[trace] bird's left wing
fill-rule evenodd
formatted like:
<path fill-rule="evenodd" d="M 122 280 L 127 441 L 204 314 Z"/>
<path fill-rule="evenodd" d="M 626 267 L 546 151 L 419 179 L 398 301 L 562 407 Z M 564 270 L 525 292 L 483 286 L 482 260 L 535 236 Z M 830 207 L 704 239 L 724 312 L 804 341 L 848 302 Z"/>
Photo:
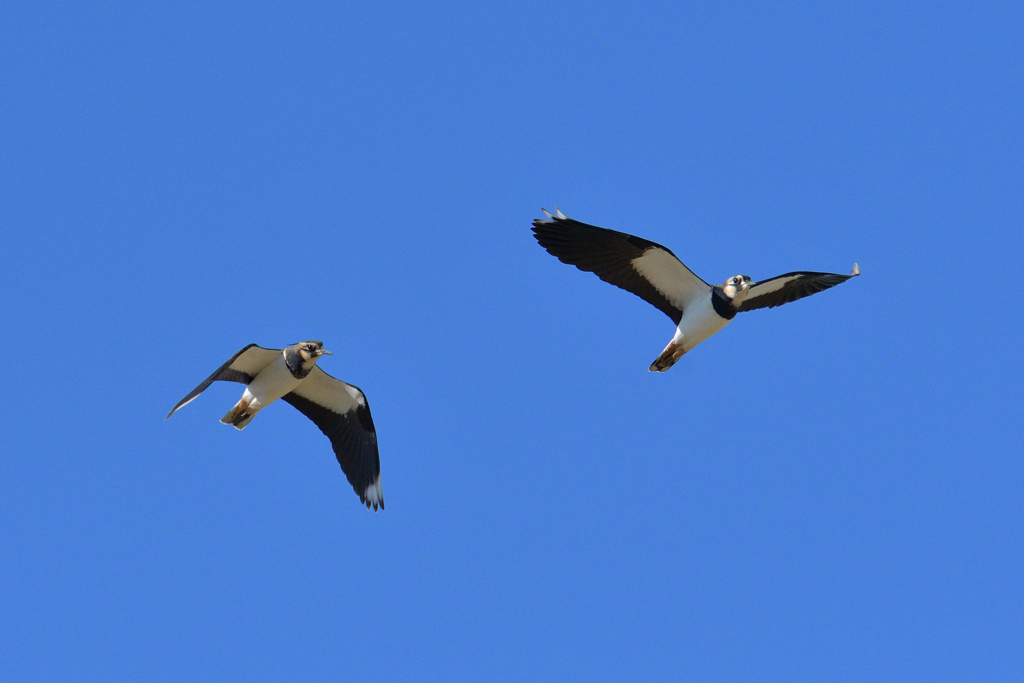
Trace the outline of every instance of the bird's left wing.
<path fill-rule="evenodd" d="M 330 440 L 340 466 L 362 502 L 368 508 L 384 508 L 380 477 L 380 464 L 376 432 L 365 395 L 360 389 L 331 376 L 317 366 L 311 372 L 296 389 L 282 398 L 310 419 Z"/>
<path fill-rule="evenodd" d="M 534 220 L 533 230 L 538 243 L 561 261 L 597 275 L 601 279 L 636 295 L 665 313 L 678 325 L 686 307 L 696 300 L 709 294 L 712 287 L 691 271 L 666 247 L 642 238 L 616 231 L 582 223 L 567 217 L 556 209 L 555 217 L 545 211 L 550 220 Z"/>
<path fill-rule="evenodd" d="M 743 312 L 763 308 L 770 308 L 782 305 L 828 289 L 860 274 L 859 266 L 855 264 L 850 276 L 831 273 L 807 272 L 796 272 L 784 274 L 755 284 L 751 286 L 746 297 L 736 311 Z"/>
<path fill-rule="evenodd" d="M 165 419 L 169 418 L 175 412 L 195 399 L 215 381 L 230 381 L 245 384 L 249 384 L 258 373 L 282 354 L 280 349 L 266 349 L 254 344 L 249 344 L 234 355 L 178 403 L 170 412 Z"/>

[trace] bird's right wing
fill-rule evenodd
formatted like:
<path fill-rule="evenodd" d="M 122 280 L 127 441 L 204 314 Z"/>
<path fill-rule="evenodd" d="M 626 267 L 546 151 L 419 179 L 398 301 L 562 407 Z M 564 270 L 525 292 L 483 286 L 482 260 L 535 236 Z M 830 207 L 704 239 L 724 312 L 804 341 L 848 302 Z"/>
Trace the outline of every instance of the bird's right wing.
<path fill-rule="evenodd" d="M 254 344 L 250 344 L 239 351 L 186 396 L 170 411 L 165 420 L 181 408 L 195 399 L 215 381 L 231 381 L 248 385 L 259 372 L 281 355 L 281 349 L 266 349 Z"/>
<path fill-rule="evenodd" d="M 738 312 L 777 307 L 817 293 L 842 283 L 861 274 L 856 262 L 850 275 L 815 272 L 792 272 L 752 284 L 745 299 L 737 308 Z"/>
<path fill-rule="evenodd" d="M 376 432 L 365 395 L 361 390 L 330 375 L 318 367 L 314 368 L 296 389 L 282 397 L 312 421 L 328 437 L 341 468 L 363 504 L 368 508 L 384 508 L 380 476 L 380 464 Z"/>
<path fill-rule="evenodd" d="M 550 220 L 536 219 L 532 229 L 539 244 L 564 263 L 576 266 L 580 270 L 594 273 L 601 279 L 638 296 L 665 313 L 678 325 L 685 308 L 700 297 L 709 295 L 711 286 L 693 273 L 667 248 L 651 241 L 627 234 L 582 223 L 567 217 L 557 211 L 555 217 L 545 211 Z"/>

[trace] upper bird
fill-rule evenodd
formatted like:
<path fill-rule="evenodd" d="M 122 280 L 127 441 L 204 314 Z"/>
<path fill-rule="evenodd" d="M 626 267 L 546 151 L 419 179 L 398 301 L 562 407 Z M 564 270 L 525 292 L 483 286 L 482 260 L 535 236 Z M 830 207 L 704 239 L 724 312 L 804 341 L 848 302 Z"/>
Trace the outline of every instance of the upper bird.
<path fill-rule="evenodd" d="M 650 371 L 664 372 L 690 350 L 726 326 L 738 312 L 779 306 L 830 288 L 860 274 L 859 266 L 854 264 L 851 275 L 813 272 L 792 272 L 759 282 L 753 282 L 749 276 L 737 275 L 714 287 L 694 274 L 666 247 L 639 237 L 582 223 L 567 217 L 556 208 L 556 216 L 543 210 L 548 219 L 535 219 L 532 229 L 539 244 L 563 262 L 595 274 L 601 279 L 638 296 L 668 315 L 678 327 L 674 337 L 650 367 Z"/>
<path fill-rule="evenodd" d="M 365 395 L 360 389 L 330 376 L 316 365 L 321 356 L 334 354 L 324 349 L 321 341 L 306 341 L 281 349 L 266 349 L 253 344 L 244 347 L 186 396 L 171 410 L 166 419 L 197 397 L 215 381 L 233 381 L 247 385 L 241 399 L 220 421 L 242 430 L 259 411 L 280 398 L 292 405 L 312 421 L 330 440 L 340 466 L 362 502 L 369 509 L 384 508 L 380 478 L 380 465 L 376 432 Z"/>

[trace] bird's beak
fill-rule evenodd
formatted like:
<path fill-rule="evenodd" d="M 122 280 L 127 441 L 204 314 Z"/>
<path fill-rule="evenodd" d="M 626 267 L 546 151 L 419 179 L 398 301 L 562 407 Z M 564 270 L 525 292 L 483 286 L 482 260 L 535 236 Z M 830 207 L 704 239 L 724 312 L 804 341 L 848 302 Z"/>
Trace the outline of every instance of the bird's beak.
<path fill-rule="evenodd" d="M 325 349 L 321 349 L 319 355 L 333 355 L 333 353 L 332 352 Z"/>

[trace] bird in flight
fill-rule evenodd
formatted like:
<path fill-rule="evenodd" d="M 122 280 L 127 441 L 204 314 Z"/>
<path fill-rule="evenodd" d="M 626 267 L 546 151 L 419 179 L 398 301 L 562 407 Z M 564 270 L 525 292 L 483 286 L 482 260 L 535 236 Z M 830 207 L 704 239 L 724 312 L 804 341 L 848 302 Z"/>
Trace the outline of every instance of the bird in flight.
<path fill-rule="evenodd" d="M 755 283 L 748 275 L 735 275 L 719 285 L 712 286 L 693 273 L 666 247 L 639 237 L 579 222 L 564 215 L 556 208 L 556 216 L 544 210 L 547 220 L 535 219 L 532 229 L 539 244 L 562 262 L 595 274 L 601 279 L 638 296 L 668 315 L 678 327 L 673 338 L 648 369 L 653 372 L 665 372 L 686 353 L 723 328 L 740 312 L 779 306 L 828 289 L 861 273 L 856 262 L 850 275 L 814 272 L 793 272 Z"/>
<path fill-rule="evenodd" d="M 247 385 L 241 399 L 220 421 L 241 430 L 264 408 L 279 398 L 292 405 L 312 421 L 330 440 L 335 454 L 343 472 L 366 508 L 384 509 L 380 477 L 380 465 L 376 432 L 365 395 L 359 388 L 334 378 L 315 365 L 323 355 L 334 355 L 319 341 L 306 341 L 281 349 L 266 349 L 252 343 L 239 351 L 187 395 L 171 410 L 166 419 L 196 398 L 215 381 L 231 381 Z"/>

